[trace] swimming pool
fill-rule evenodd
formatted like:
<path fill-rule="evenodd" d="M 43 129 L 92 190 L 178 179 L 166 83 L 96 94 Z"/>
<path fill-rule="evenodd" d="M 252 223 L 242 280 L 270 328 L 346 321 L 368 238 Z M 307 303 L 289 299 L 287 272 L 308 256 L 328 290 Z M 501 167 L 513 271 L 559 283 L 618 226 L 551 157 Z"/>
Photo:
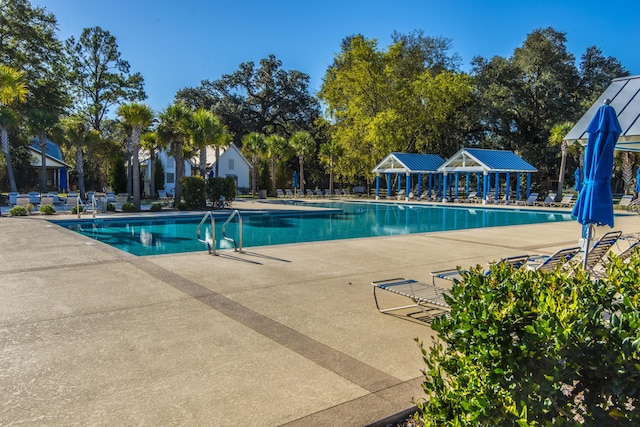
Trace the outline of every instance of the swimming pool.
<path fill-rule="evenodd" d="M 407 234 L 477 228 L 565 221 L 575 219 L 568 213 L 530 210 L 524 209 L 474 208 L 445 205 L 401 204 L 387 203 L 327 202 L 312 205 L 324 209 L 317 212 L 307 211 L 240 211 L 243 222 L 243 247 L 249 247 L 306 242 Z M 50 221 L 54 223 L 138 256 L 166 254 L 207 250 L 206 246 L 196 240 L 196 229 L 203 215 L 202 211 L 196 214 L 173 216 L 144 216 L 124 218 L 105 218 Z M 216 248 L 221 249 L 233 248 L 231 244 L 222 239 L 221 227 L 230 212 L 216 212 Z M 238 224 L 235 220 L 227 225 L 226 235 L 233 238 L 238 237 Z M 210 222 L 206 221 L 201 232 L 202 236 L 211 235 Z"/>

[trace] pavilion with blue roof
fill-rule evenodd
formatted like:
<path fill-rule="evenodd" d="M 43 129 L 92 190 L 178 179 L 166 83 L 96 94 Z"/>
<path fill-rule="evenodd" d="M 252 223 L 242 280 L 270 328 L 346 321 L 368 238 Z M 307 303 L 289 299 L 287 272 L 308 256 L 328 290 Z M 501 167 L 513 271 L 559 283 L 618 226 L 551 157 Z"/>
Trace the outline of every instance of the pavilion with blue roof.
<path fill-rule="evenodd" d="M 428 176 L 428 196 L 430 201 L 434 182 L 440 183 L 442 173 L 438 172 L 438 168 L 445 162 L 439 155 L 427 154 L 405 153 L 392 152 L 379 163 L 373 170 L 376 175 L 376 200 L 380 199 L 380 181 L 383 174 L 386 178 L 387 192 L 387 198 L 389 198 L 392 192 L 392 177 L 397 176 L 397 193 L 403 188 L 403 177 L 404 179 L 407 199 L 412 187 L 412 182 L 414 177 L 416 178 L 417 196 L 419 201 L 422 196 L 421 188 L 423 175 Z"/>
<path fill-rule="evenodd" d="M 463 148 L 446 161 L 437 155 L 393 152 L 380 162 L 373 171 L 376 175 L 376 199 L 380 198 L 381 177 L 386 177 L 387 199 L 392 193 L 392 178 L 397 176 L 397 194 L 405 188 L 405 200 L 409 199 L 410 192 L 415 189 L 417 199 L 437 200 L 445 202 L 449 200 L 458 201 L 460 189 L 464 188 L 464 196 L 468 198 L 472 188 L 485 204 L 492 198 L 497 204 L 502 187 L 506 203 L 512 198 L 512 189 L 515 190 L 515 199 L 520 201 L 523 184 L 526 197 L 530 195 L 531 174 L 538 170 L 512 151 L 467 148 Z M 425 183 L 426 191 L 422 191 L 423 176 L 427 175 L 429 183 Z"/>
<path fill-rule="evenodd" d="M 468 196 L 474 180 L 476 195 L 481 196 L 483 203 L 487 203 L 492 197 L 496 204 L 499 198 L 501 186 L 504 187 L 504 198 L 507 205 L 512 197 L 512 185 L 515 190 L 515 200 L 521 200 L 522 180 L 525 176 L 525 198 L 529 196 L 531 184 L 531 173 L 537 172 L 537 169 L 513 152 L 506 150 L 498 150 L 467 148 L 463 148 L 440 166 L 439 170 L 443 175 L 443 202 L 452 198 L 457 201 L 460 181 L 464 181 L 466 196 Z M 452 184 L 454 191 L 451 195 Z"/>
<path fill-rule="evenodd" d="M 52 141 L 47 139 L 46 144 L 46 162 L 47 186 L 51 188 L 55 188 L 59 190 L 66 190 L 68 186 L 68 174 L 71 167 L 69 164 L 63 161 L 62 153 L 58 145 Z M 31 166 L 37 169 L 39 175 L 42 162 L 42 155 L 39 141 L 33 137 L 28 148 L 30 152 L 31 162 Z"/>

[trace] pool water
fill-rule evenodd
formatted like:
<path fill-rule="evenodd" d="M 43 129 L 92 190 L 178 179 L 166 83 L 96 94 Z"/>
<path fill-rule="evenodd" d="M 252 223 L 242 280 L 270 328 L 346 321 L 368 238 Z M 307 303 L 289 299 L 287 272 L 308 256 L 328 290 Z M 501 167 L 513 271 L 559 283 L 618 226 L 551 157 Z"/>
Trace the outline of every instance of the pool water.
<path fill-rule="evenodd" d="M 306 242 L 433 232 L 477 228 L 565 221 L 574 219 L 569 213 L 547 212 L 523 209 L 472 208 L 453 206 L 377 203 L 332 203 L 312 204 L 325 210 L 320 212 L 298 211 L 270 212 L 241 211 L 242 221 L 243 248 L 250 247 Z M 196 239 L 196 229 L 204 213 L 192 215 L 161 217 L 107 218 L 52 222 L 130 253 L 140 256 L 166 254 L 207 250 L 205 245 Z M 233 244 L 222 239 L 221 226 L 228 216 L 229 212 L 214 212 L 216 219 L 216 248 L 221 249 L 233 249 Z M 238 240 L 238 223 L 235 219 L 226 226 L 226 236 Z M 201 230 L 201 237 L 210 239 L 211 233 L 210 221 L 206 221 Z"/>

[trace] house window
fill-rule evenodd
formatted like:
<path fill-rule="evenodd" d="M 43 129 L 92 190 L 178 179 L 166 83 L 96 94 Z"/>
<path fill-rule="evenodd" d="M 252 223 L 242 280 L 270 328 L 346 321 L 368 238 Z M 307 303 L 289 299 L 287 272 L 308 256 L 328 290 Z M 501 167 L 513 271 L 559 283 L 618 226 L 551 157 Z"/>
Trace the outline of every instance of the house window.
<path fill-rule="evenodd" d="M 228 159 L 228 170 L 234 170 L 234 159 Z"/>
<path fill-rule="evenodd" d="M 167 157 L 167 161 L 166 162 L 167 168 L 171 168 L 171 169 L 175 167 L 175 159 L 172 157 Z"/>
<path fill-rule="evenodd" d="M 166 183 L 169 184 L 173 184 L 175 179 L 174 177 L 174 173 L 166 173 Z"/>

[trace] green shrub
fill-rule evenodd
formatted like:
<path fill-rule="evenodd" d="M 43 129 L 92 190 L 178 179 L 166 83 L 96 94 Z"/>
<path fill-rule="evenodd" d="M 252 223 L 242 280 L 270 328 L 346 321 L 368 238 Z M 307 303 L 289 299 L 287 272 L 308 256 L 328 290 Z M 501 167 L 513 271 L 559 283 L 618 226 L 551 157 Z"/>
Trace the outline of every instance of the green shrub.
<path fill-rule="evenodd" d="M 56 213 L 56 212 L 55 208 L 51 205 L 50 204 L 46 204 L 39 207 L 40 214 L 41 213 L 45 215 L 52 215 Z"/>
<path fill-rule="evenodd" d="M 9 210 L 9 216 L 24 216 L 28 215 L 29 212 L 26 206 L 15 206 Z"/>
<path fill-rule="evenodd" d="M 107 211 L 116 211 L 116 207 L 115 204 L 111 203 L 107 203 Z"/>
<path fill-rule="evenodd" d="M 83 206 L 73 206 L 71 209 L 71 214 L 77 214 L 79 209 L 79 211 L 81 214 L 84 210 Z"/>
<path fill-rule="evenodd" d="M 133 212 L 137 212 L 137 210 L 136 205 L 132 202 L 127 202 L 123 204 L 121 208 L 122 212 L 126 212 L 130 213 Z"/>
<path fill-rule="evenodd" d="M 207 191 L 207 196 L 213 203 L 215 207 L 221 208 L 230 207 L 232 202 L 236 197 L 236 182 L 234 178 L 228 177 L 226 178 L 214 178 L 208 180 Z"/>
<path fill-rule="evenodd" d="M 175 202 L 174 205 L 175 209 L 179 210 L 180 211 L 187 210 L 189 209 L 187 205 L 184 201 L 179 201 L 181 202 Z"/>
<path fill-rule="evenodd" d="M 636 252 L 626 265 L 614 257 L 607 268 L 607 278 L 593 281 L 580 267 L 572 274 L 560 271 L 548 273 L 517 270 L 497 265 L 486 277 L 478 267 L 463 276 L 463 282 L 454 284 L 448 301 L 451 307 L 450 317 L 441 316 L 431 324 L 439 337 L 428 350 L 420 343 L 425 364 L 423 388 L 427 398 L 418 404 L 420 417 L 426 426 L 445 425 L 469 426 L 508 425 L 530 426 L 549 425 L 639 425 L 640 365 L 640 251 Z"/>
<path fill-rule="evenodd" d="M 206 207 L 206 184 L 203 178 L 198 176 L 182 177 L 180 183 L 182 193 L 182 197 L 187 208 L 188 209 L 198 209 Z"/>
<path fill-rule="evenodd" d="M 150 207 L 150 211 L 153 212 L 157 212 L 162 210 L 162 204 L 158 202 L 153 202 Z"/>

